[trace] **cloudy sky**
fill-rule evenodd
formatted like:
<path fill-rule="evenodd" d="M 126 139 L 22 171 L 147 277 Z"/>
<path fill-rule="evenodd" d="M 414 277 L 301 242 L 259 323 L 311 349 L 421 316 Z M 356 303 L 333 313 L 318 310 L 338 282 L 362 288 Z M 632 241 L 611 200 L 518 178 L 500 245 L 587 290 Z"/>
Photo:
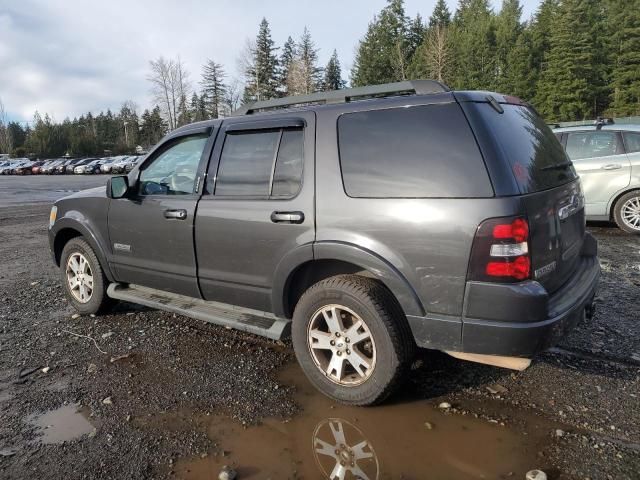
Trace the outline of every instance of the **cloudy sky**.
<path fill-rule="evenodd" d="M 223 64 L 230 78 L 238 76 L 237 59 L 247 39 L 255 37 L 262 16 L 269 20 L 276 45 L 281 46 L 289 35 L 298 38 L 306 24 L 318 48 L 321 63 L 325 64 L 333 49 L 337 49 L 346 78 L 351 66 L 357 41 L 365 33 L 369 20 L 386 4 L 385 0 L 180 0 L 112 0 L 101 2 L 88 2 L 80 0 L 0 0 L 0 97 L 11 120 L 30 121 L 35 110 L 52 115 L 58 121 L 90 111 L 118 109 L 124 100 L 131 99 L 142 109 L 150 105 L 149 85 L 146 79 L 149 61 L 161 55 L 169 57 L 181 56 L 196 84 L 203 63 L 209 58 Z M 431 13 L 435 0 L 406 0 L 407 13 L 413 16 L 419 11 L 426 19 Z M 538 5 L 539 0 L 522 0 L 525 18 L 529 17 Z M 498 8 L 502 0 L 492 0 L 493 8 Z M 451 10 L 455 9 L 456 0 L 448 0 Z"/>

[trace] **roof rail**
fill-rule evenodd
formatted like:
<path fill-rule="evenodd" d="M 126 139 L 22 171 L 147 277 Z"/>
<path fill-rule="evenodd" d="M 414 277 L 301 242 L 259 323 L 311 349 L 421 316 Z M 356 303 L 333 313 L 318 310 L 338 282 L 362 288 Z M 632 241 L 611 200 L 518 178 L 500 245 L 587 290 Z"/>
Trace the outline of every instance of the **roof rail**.
<path fill-rule="evenodd" d="M 262 111 L 296 106 L 346 103 L 363 99 L 388 96 L 405 95 L 420 95 L 447 92 L 451 90 L 445 85 L 435 80 L 415 80 L 400 82 L 321 92 L 305 95 L 292 96 L 250 103 L 243 106 L 233 112 L 233 116 L 247 115 Z"/>
<path fill-rule="evenodd" d="M 595 124 L 597 130 L 599 130 L 605 125 L 611 125 L 615 124 L 615 122 L 613 118 L 607 118 L 597 117 L 597 118 L 594 123 L 594 126 Z"/>

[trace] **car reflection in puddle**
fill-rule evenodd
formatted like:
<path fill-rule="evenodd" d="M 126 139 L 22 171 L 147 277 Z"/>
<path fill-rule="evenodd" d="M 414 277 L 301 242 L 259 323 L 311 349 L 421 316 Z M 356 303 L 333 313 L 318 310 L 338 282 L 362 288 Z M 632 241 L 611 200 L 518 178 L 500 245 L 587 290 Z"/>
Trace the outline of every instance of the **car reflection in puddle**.
<path fill-rule="evenodd" d="M 412 479 L 523 478 L 528 470 L 545 467 L 536 453 L 545 440 L 547 429 L 529 423 L 531 428 L 524 430 L 492 423 L 466 415 L 447 414 L 438 409 L 432 400 L 393 399 L 383 405 L 370 408 L 349 407 L 337 404 L 315 391 L 297 367 L 288 368 L 282 379 L 283 383 L 296 385 L 296 399 L 303 409 L 289 421 L 266 419 L 258 426 L 243 426 L 224 415 L 205 417 L 207 433 L 216 446 L 205 458 L 182 459 L 175 466 L 176 478 L 216 480 L 223 465 L 229 465 L 237 471 L 239 479 L 280 479 L 383 480 L 399 478 Z"/>

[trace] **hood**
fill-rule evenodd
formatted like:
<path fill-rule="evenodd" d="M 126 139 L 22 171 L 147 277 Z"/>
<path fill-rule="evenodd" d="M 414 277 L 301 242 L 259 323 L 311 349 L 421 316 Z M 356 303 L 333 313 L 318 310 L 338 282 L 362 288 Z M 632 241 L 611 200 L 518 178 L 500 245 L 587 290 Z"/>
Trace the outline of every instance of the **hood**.
<path fill-rule="evenodd" d="M 106 191 L 106 186 L 97 187 L 76 192 L 57 201 L 56 204 L 63 201 L 76 199 L 83 198 L 107 198 Z"/>

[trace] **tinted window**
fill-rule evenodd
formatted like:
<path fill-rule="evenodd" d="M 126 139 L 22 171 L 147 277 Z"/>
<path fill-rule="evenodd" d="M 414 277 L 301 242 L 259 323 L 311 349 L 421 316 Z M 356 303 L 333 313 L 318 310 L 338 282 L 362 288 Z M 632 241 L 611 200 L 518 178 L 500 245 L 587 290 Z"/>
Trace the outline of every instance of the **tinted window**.
<path fill-rule="evenodd" d="M 623 134 L 627 153 L 640 152 L 640 132 L 624 132 Z"/>
<path fill-rule="evenodd" d="M 619 154 L 623 152 L 621 141 L 620 137 L 617 132 L 593 131 L 589 132 L 572 132 L 568 133 L 566 148 L 568 156 L 573 160 L 606 156 Z"/>
<path fill-rule="evenodd" d="M 303 166 L 303 131 L 300 129 L 283 131 L 278 153 L 274 174 L 272 190 L 272 195 L 288 197 L 294 196 L 300 189 Z"/>
<path fill-rule="evenodd" d="M 503 113 L 499 113 L 487 103 L 478 103 L 474 105 L 483 120 L 488 126 L 497 144 L 497 149 L 510 167 L 522 193 L 529 193 L 547 189 L 567 183 L 576 179 L 577 175 L 562 146 L 551 130 L 534 110 L 526 106 L 502 104 Z"/>
<path fill-rule="evenodd" d="M 483 161 L 469 126 L 457 104 L 444 104 L 351 113 L 341 116 L 338 123 L 340 158 L 344 187 L 347 194 L 353 197 L 489 197 L 493 193 Z"/>
<path fill-rule="evenodd" d="M 203 135 L 182 138 L 158 155 L 152 162 L 143 169 L 140 175 L 140 194 L 145 195 L 189 194 L 193 193 L 199 163 L 208 137 Z M 89 166 L 98 164 L 100 160 L 94 160 Z"/>
<path fill-rule="evenodd" d="M 268 196 L 274 157 L 280 136 L 280 130 L 267 130 L 269 131 L 231 133 L 227 134 L 221 156 L 217 182 L 215 191 L 215 195 L 254 196 Z"/>

